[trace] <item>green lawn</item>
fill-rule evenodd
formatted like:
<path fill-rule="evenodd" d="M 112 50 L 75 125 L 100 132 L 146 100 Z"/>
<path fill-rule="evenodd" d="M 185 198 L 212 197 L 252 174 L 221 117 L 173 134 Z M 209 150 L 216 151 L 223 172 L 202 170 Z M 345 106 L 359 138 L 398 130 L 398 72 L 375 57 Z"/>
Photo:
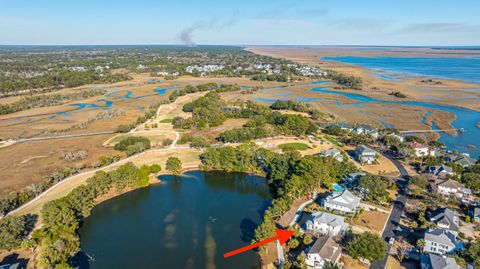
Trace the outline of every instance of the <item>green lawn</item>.
<path fill-rule="evenodd" d="M 172 123 L 173 119 L 167 118 L 162 120 L 161 119 L 160 123 Z"/>
<path fill-rule="evenodd" d="M 310 147 L 306 144 L 304 143 L 294 142 L 292 143 L 287 143 L 279 145 L 278 147 L 283 150 L 289 149 L 293 149 L 302 151 L 305 150 L 310 149 Z"/>

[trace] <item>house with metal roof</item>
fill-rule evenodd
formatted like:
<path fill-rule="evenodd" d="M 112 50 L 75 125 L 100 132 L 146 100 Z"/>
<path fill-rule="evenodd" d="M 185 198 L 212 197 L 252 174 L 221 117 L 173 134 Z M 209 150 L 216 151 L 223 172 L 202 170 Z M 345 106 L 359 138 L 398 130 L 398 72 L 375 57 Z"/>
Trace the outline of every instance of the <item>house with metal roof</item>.
<path fill-rule="evenodd" d="M 302 254 L 305 256 L 305 262 L 309 268 L 325 268 L 329 264 L 334 265 L 338 265 L 341 254 L 341 249 L 338 243 L 335 242 L 332 237 L 326 236 L 322 236 L 317 239 L 313 245 Z"/>
<path fill-rule="evenodd" d="M 328 235 L 332 236 L 343 235 L 348 227 L 348 225 L 345 221 L 345 219 L 343 216 L 339 216 L 328 212 L 316 212 L 312 214 L 310 219 L 305 223 L 306 231 L 310 232 L 316 235 L 318 234 L 323 235 Z"/>
<path fill-rule="evenodd" d="M 441 208 L 432 213 L 430 218 L 430 222 L 436 225 L 437 227 L 442 228 L 448 230 L 453 233 L 453 234 L 458 235 L 459 227 L 459 218 L 454 211 L 448 208 Z"/>
<path fill-rule="evenodd" d="M 424 236 L 425 244 L 424 251 L 426 252 L 439 254 L 441 255 L 450 254 L 454 252 L 459 247 L 456 238 L 455 234 L 454 234 L 448 230 L 440 228 L 430 229 L 425 232 L 425 238 Z"/>
<path fill-rule="evenodd" d="M 429 253 L 425 255 L 422 255 L 420 260 L 421 268 L 422 269 L 460 269 L 460 268 L 453 257 L 449 257 L 441 255 L 430 253 Z"/>
<path fill-rule="evenodd" d="M 323 207 L 327 209 L 343 213 L 351 214 L 355 213 L 360 203 L 361 198 L 354 195 L 347 189 L 342 190 L 344 191 L 333 192 L 328 195 L 323 201 Z"/>

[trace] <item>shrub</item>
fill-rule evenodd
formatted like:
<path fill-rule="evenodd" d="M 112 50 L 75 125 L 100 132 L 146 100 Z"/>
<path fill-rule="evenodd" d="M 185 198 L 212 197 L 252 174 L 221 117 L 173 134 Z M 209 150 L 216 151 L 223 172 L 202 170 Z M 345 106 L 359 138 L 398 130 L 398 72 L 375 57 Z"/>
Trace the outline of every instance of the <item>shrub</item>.
<path fill-rule="evenodd" d="M 161 171 L 161 166 L 158 164 L 152 164 L 150 167 L 150 173 L 155 174 Z"/>
<path fill-rule="evenodd" d="M 128 152 L 127 155 L 129 156 L 136 153 L 146 150 L 146 149 L 150 149 L 151 145 L 149 139 L 145 137 L 141 137 L 131 136 L 123 139 L 114 146 L 115 150 L 123 151 Z"/>

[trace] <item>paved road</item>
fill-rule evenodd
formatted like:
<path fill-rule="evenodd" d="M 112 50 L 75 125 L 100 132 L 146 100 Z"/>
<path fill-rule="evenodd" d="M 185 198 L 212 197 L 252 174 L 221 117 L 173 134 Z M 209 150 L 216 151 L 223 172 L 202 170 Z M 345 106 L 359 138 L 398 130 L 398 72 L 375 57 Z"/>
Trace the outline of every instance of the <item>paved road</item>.
<path fill-rule="evenodd" d="M 391 212 L 384 230 L 382 236 L 387 243 L 391 237 L 395 237 L 395 231 L 399 227 L 401 216 L 404 210 L 405 204 L 407 200 L 406 191 L 409 177 L 407 171 L 403 165 L 396 159 L 391 156 L 384 153 L 384 157 L 385 156 L 391 160 L 398 169 L 402 175 L 397 179 L 397 185 L 399 189 L 397 194 L 397 198 L 394 202 L 393 208 Z M 386 268 L 388 256 L 390 249 L 390 245 L 388 248 L 387 254 L 384 259 L 375 262 L 371 264 L 370 269 L 382 269 Z"/>

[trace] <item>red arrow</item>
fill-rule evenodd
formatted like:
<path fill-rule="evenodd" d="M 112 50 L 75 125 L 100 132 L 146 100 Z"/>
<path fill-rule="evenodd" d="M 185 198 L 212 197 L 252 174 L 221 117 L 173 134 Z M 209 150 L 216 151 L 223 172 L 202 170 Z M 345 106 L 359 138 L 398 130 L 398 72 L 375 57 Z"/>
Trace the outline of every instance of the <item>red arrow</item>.
<path fill-rule="evenodd" d="M 276 229 L 276 236 L 268 238 L 264 240 L 258 242 L 251 245 L 247 246 L 231 251 L 224 254 L 224 258 L 227 258 L 238 254 L 258 247 L 267 244 L 276 240 L 279 240 L 280 245 L 283 245 L 294 233 L 294 231 Z"/>

